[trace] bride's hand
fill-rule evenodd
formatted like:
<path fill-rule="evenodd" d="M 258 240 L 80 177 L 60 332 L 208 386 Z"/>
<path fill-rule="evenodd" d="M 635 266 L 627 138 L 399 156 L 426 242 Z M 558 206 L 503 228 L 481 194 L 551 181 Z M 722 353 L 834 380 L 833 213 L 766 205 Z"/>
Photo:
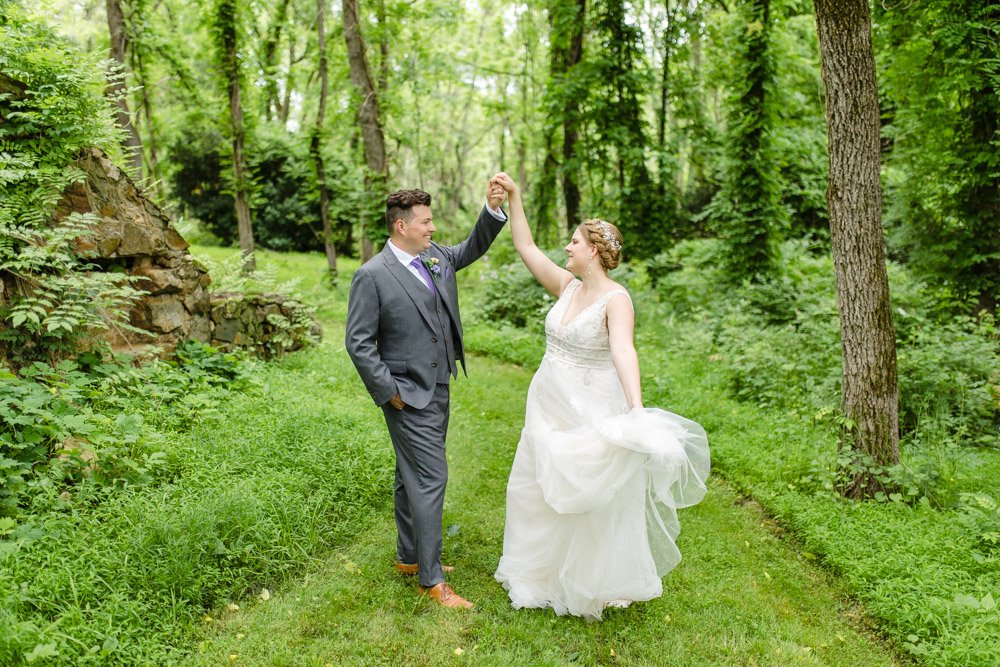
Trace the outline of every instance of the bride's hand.
<path fill-rule="evenodd" d="M 510 195 L 516 195 L 519 191 L 518 187 L 508 174 L 504 172 L 499 172 L 490 180 L 500 185 Z"/>

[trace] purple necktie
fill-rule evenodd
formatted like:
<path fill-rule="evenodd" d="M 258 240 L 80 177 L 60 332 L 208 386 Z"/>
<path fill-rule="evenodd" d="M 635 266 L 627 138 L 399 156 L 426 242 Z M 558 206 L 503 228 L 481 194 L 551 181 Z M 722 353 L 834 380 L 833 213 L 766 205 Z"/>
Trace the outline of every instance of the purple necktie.
<path fill-rule="evenodd" d="M 436 287 L 432 275 L 426 266 L 420 258 L 421 257 L 415 257 L 410 263 L 410 265 L 415 267 L 430 291 L 436 295 Z"/>

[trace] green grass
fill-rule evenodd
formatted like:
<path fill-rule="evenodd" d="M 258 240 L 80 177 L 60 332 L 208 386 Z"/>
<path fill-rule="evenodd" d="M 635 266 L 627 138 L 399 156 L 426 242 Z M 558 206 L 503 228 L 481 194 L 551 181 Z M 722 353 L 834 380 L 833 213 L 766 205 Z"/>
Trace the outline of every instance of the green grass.
<path fill-rule="evenodd" d="M 444 559 L 459 568 L 451 578 L 458 591 L 478 603 L 471 613 L 444 610 L 416 595 L 415 581 L 396 575 L 391 568 L 396 539 L 390 510 L 324 562 L 312 565 L 304 576 L 266 601 L 259 600 L 208 624 L 192 664 L 287 665 L 363 664 L 406 665 L 479 664 L 483 665 L 650 664 L 689 665 L 897 665 L 890 652 L 856 627 L 857 610 L 850 607 L 829 577 L 802 557 L 758 508 L 737 496 L 728 486 L 714 479 L 707 501 L 681 514 L 683 562 L 667 579 L 663 598 L 606 615 L 605 622 L 592 624 L 573 618 L 557 618 L 547 610 L 513 611 L 502 588 L 491 578 L 502 547 L 505 484 L 523 417 L 524 398 L 530 372 L 486 358 L 472 358 L 469 379 L 456 382 L 453 391 L 453 418 L 449 441 L 450 480 L 445 512 L 446 538 Z"/>
<path fill-rule="evenodd" d="M 477 603 L 477 610 L 467 614 L 441 610 L 416 594 L 415 582 L 391 571 L 395 541 L 391 510 L 385 508 L 371 526 L 360 527 L 355 536 L 327 558 L 310 563 L 296 581 L 273 592 L 269 600 L 254 599 L 237 611 L 219 610 L 204 626 L 191 664 L 294 665 L 359 664 L 384 665 L 493 664 L 850 665 L 898 665 L 892 652 L 863 629 L 863 613 L 846 601 L 836 582 L 801 553 L 754 504 L 743 499 L 716 477 L 706 501 L 681 515 L 683 563 L 667 578 L 663 598 L 608 615 L 603 623 L 592 624 L 538 610 L 514 611 L 492 575 L 501 551 L 505 483 L 523 419 L 524 395 L 541 348 L 537 338 L 511 329 L 499 337 L 493 326 L 474 323 L 467 327 L 468 345 L 522 364 L 524 368 L 485 358 L 471 358 L 469 378 L 455 382 L 449 445 L 450 482 L 445 513 L 445 559 L 460 568 L 451 579 L 459 591 Z M 342 354 L 340 316 L 333 307 L 327 310 L 325 354 Z M 321 271 L 319 257 L 299 256 L 283 261 L 295 270 Z M 388 448 L 388 438 L 381 423 L 372 436 Z M 353 375 L 346 382 L 359 395 L 365 391 Z"/>
<path fill-rule="evenodd" d="M 978 579 L 968 579 L 969 568 L 950 568 L 970 552 L 936 511 L 899 505 L 852 505 L 805 493 L 795 483 L 834 445 L 826 429 L 798 416 L 765 411 L 726 398 L 721 378 L 693 340 L 678 344 L 691 331 L 648 319 L 638 332 L 648 402 L 700 421 L 709 432 L 716 472 L 706 501 L 681 513 L 683 563 L 665 579 L 665 594 L 657 600 L 609 613 L 604 622 L 592 624 L 538 610 L 514 611 L 492 575 L 501 551 L 505 483 L 521 426 L 526 388 L 542 348 L 540 337 L 473 321 L 474 273 L 466 277 L 467 346 L 493 356 L 470 358 L 470 375 L 454 385 L 445 559 L 459 567 L 451 581 L 478 606 L 471 614 L 443 610 L 417 595 L 414 582 L 392 572 L 395 537 L 391 513 L 392 452 L 379 411 L 372 405 L 343 349 L 343 320 L 352 262 L 341 260 L 342 279 L 330 289 L 321 256 L 262 252 L 257 259 L 278 281 L 298 278 L 298 290 L 317 308 L 326 335 L 321 346 L 254 368 L 257 390 L 223 395 L 214 415 L 163 436 L 153 445 L 167 454 L 158 484 L 112 490 L 97 500 L 36 512 L 18 530 L 18 546 L 0 555 L 0 656 L 41 655 L 33 664 L 343 665 L 533 664 L 730 665 L 894 665 L 910 632 L 929 664 L 943 664 L 966 649 L 964 665 L 988 664 L 995 624 L 989 610 L 953 608 L 953 575 L 970 595 L 996 585 L 991 563 L 982 564 Z M 193 248 L 196 257 L 226 259 L 234 250 Z M 890 640 L 878 640 L 868 613 L 879 617 Z M 937 614 L 942 603 L 951 623 L 936 623 Z M 927 540 L 941 540 L 937 553 L 928 553 Z"/>
<path fill-rule="evenodd" d="M 69 499 L 44 510 L 26 509 L 0 555 L 0 664 L 18 664 L 32 655 L 41 656 L 31 664 L 163 664 L 189 652 L 191 633 L 208 610 L 282 584 L 290 574 L 323 557 L 388 508 L 385 490 L 392 480 L 393 459 L 381 435 L 382 423 L 365 392 L 354 385 L 355 371 L 346 354 L 334 344 L 251 367 L 258 388 L 247 393 L 202 397 L 215 413 L 181 429 L 158 434 L 148 447 L 163 452 L 163 468 L 152 485 L 111 487 L 87 495 L 75 487 Z"/>

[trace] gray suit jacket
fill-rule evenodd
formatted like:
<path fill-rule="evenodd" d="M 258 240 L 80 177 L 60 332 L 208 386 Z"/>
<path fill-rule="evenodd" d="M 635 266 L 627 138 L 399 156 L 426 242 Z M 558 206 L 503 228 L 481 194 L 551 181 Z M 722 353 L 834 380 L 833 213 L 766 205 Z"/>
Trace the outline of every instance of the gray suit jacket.
<path fill-rule="evenodd" d="M 432 398 L 438 374 L 432 363 L 436 361 L 436 348 L 433 338 L 439 331 L 432 313 L 427 310 L 421 284 L 396 258 L 387 245 L 381 253 L 359 268 L 352 280 L 349 298 L 345 346 L 376 405 L 383 405 L 398 393 L 405 403 L 418 409 L 426 407 Z M 482 256 L 502 229 L 505 221 L 496 220 L 484 207 L 470 235 L 456 246 L 443 246 L 433 243 L 423 256 L 437 257 L 440 272 L 435 279 L 437 289 L 451 322 L 456 355 L 464 371 L 465 363 L 456 277 L 456 273 Z"/>

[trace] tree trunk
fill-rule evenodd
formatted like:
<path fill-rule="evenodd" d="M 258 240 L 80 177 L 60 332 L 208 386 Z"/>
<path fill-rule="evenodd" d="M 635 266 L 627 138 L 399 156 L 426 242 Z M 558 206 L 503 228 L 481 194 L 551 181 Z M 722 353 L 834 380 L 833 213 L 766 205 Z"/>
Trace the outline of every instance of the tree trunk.
<path fill-rule="evenodd" d="M 329 189 L 326 181 L 325 166 L 321 150 L 321 144 L 327 99 L 328 85 L 328 66 L 325 45 L 324 25 L 326 0 L 317 0 L 317 29 L 319 58 L 320 96 L 315 127 L 311 138 L 310 149 L 313 155 L 320 192 L 320 210 L 325 254 L 331 279 L 335 279 L 337 274 L 337 259 L 329 216 Z"/>
<path fill-rule="evenodd" d="M 830 163 L 827 196 L 842 335 L 843 375 L 842 410 L 847 422 L 841 433 L 840 448 L 848 451 L 852 462 L 840 490 L 850 498 L 866 498 L 882 488 L 872 468 L 899 462 L 898 425 L 898 390 L 894 327 L 889 300 L 884 233 L 881 225 L 882 193 L 880 178 L 880 130 L 870 10 L 867 0 L 814 0 L 826 96 Z"/>
<path fill-rule="evenodd" d="M 278 0 L 274 22 L 269 27 L 264 46 L 264 61 L 263 65 L 264 89 L 263 102 L 265 118 L 270 123 L 274 114 L 280 114 L 281 101 L 279 95 L 277 76 L 278 62 L 278 51 L 282 31 L 287 18 L 289 0 Z"/>
<path fill-rule="evenodd" d="M 388 84 L 389 64 L 389 32 L 387 22 L 387 13 L 385 0 L 378 0 L 376 9 L 377 21 L 380 28 L 379 33 L 379 46 L 380 58 L 379 67 L 378 90 L 380 95 L 385 93 Z"/>
<path fill-rule="evenodd" d="M 291 106 L 291 101 L 293 85 L 293 68 L 298 59 L 295 52 L 295 45 L 294 40 L 289 40 L 288 53 L 288 68 L 286 76 L 284 94 L 278 108 L 278 119 L 283 127 L 287 127 Z"/>
<path fill-rule="evenodd" d="M 244 154 L 245 132 L 241 96 L 240 73 L 237 37 L 237 0 L 220 0 L 218 7 L 218 20 L 223 50 L 224 73 L 229 93 L 229 105 L 232 135 L 233 157 L 234 196 L 238 235 L 243 261 L 242 271 L 247 272 L 256 270 L 252 224 L 248 201 L 246 170 L 246 159 Z"/>
<path fill-rule="evenodd" d="M 137 181 L 142 178 L 142 154 L 140 137 L 131 119 L 127 101 L 125 77 L 126 54 L 128 50 L 128 41 L 121 4 L 121 0 L 106 0 L 106 9 L 110 39 L 110 59 L 118 63 L 120 71 L 110 75 L 106 94 L 117 108 L 116 120 L 126 133 L 123 143 L 129 167 Z"/>
<path fill-rule="evenodd" d="M 972 167 L 973 177 L 968 192 L 960 196 L 961 208 L 967 219 L 979 228 L 975 245 L 983 258 L 973 266 L 973 275 L 977 274 L 980 288 L 978 298 L 977 311 L 984 310 L 995 314 L 997 310 L 1000 284 L 1000 227 L 997 223 L 1000 218 L 1000 175 L 995 168 L 996 160 L 977 160 Z M 981 86 L 969 92 L 970 103 L 966 112 L 974 145 L 985 156 L 993 150 L 1000 135 L 1000 111 L 997 107 L 998 93 L 996 86 L 988 78 Z M 999 10 L 993 10 L 993 22 L 1000 22 Z"/>
<path fill-rule="evenodd" d="M 676 20 L 677 8 L 672 8 L 670 0 L 664 0 L 664 6 L 667 24 L 666 28 L 663 32 L 662 53 L 662 68 L 660 86 L 660 101 L 657 120 L 658 172 L 658 178 L 657 191 L 661 202 L 667 202 L 667 183 L 671 180 L 673 170 L 667 156 L 666 135 L 666 129 L 668 122 L 668 117 L 670 82 L 670 64 L 673 44 L 677 33 L 675 24 Z M 671 203 L 670 211 L 664 211 L 672 215 L 674 207 Z"/>
<path fill-rule="evenodd" d="M 562 172 L 563 190 L 566 209 L 567 228 L 571 233 L 581 222 L 579 211 L 581 198 L 577 177 L 579 166 L 576 162 L 577 155 L 576 146 L 579 136 L 579 101 L 575 95 L 567 95 L 563 112 L 564 131 Z M 586 20 L 586 0 L 578 0 L 573 19 L 569 47 L 566 53 L 565 70 L 570 76 L 573 69 L 582 60 L 584 35 Z"/>
<path fill-rule="evenodd" d="M 147 172 L 148 181 L 158 195 L 162 194 L 159 187 L 160 181 L 158 170 L 158 158 L 156 137 L 152 113 L 151 90 L 146 77 L 146 71 L 141 49 L 133 47 L 133 60 L 136 79 L 140 89 L 141 103 L 143 110 L 143 117 L 147 128 L 146 132 L 147 136 L 146 144 L 147 150 Z"/>
<path fill-rule="evenodd" d="M 343 12 L 344 32 L 347 49 L 351 80 L 359 91 L 361 100 L 359 106 L 358 117 L 366 164 L 366 190 L 376 197 L 383 195 L 388 176 L 387 169 L 386 149 L 377 93 L 366 56 L 366 47 L 360 28 L 358 0 L 343 0 Z M 367 241 L 362 247 L 362 261 L 370 260 L 372 249 L 370 239 L 363 229 L 362 238 Z M 363 228 L 366 224 L 363 219 L 362 223 Z"/>

